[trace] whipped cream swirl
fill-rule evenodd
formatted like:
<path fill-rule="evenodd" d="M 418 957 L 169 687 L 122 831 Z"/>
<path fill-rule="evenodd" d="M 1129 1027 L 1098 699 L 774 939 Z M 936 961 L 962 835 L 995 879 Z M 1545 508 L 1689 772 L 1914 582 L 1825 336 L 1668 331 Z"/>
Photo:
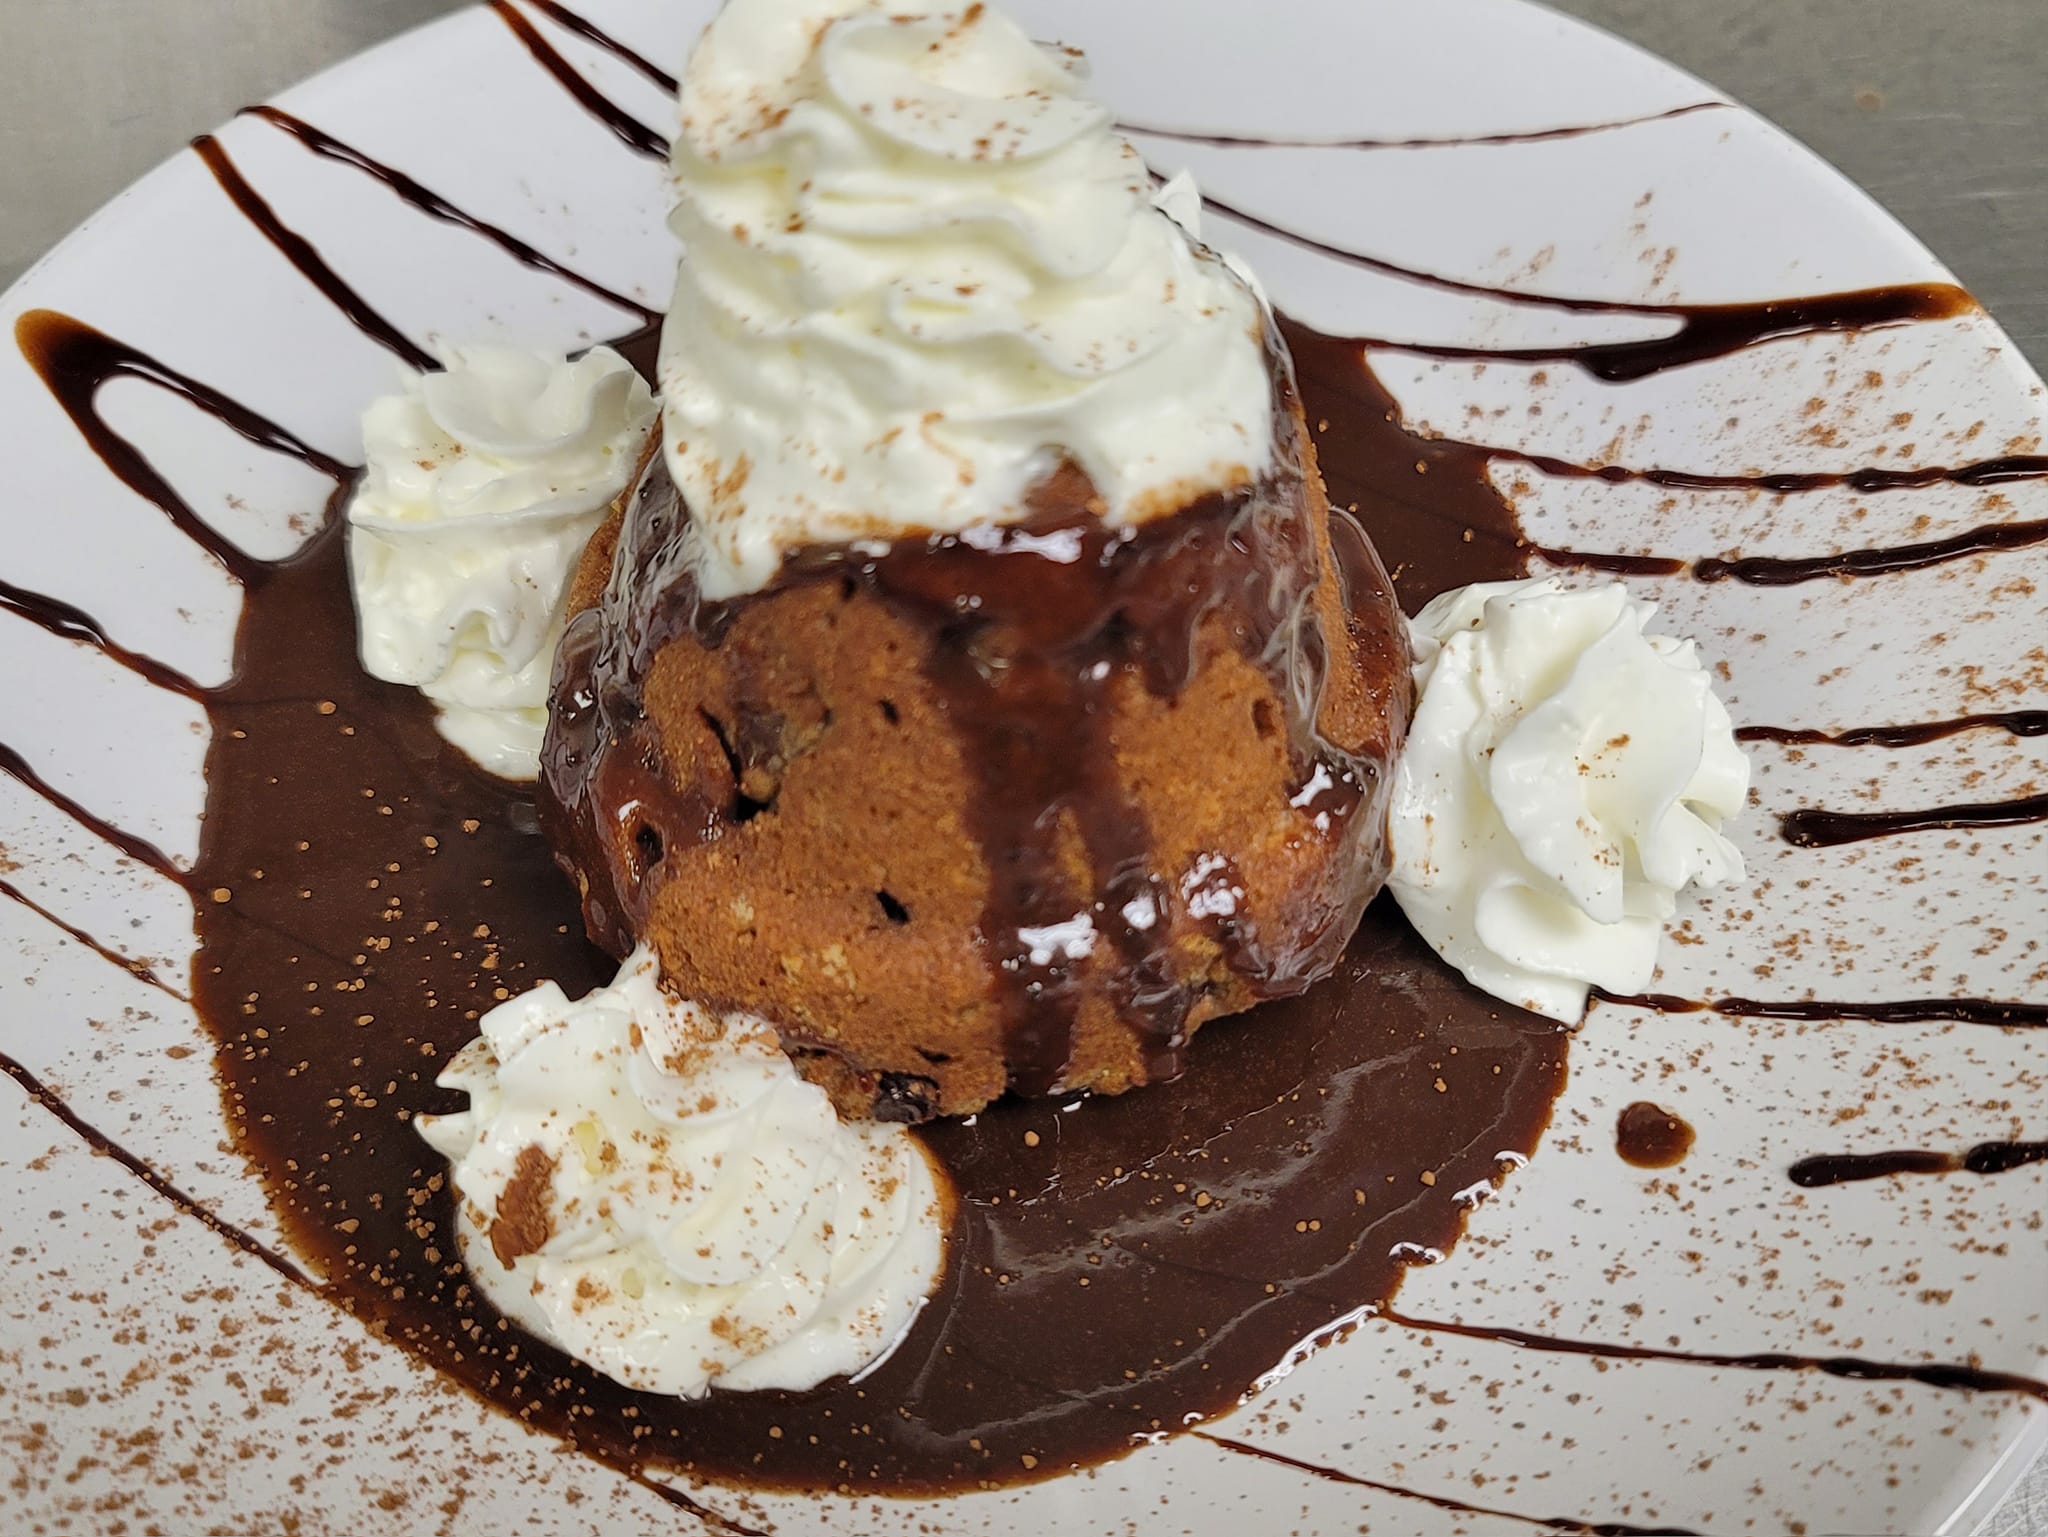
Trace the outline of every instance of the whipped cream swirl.
<path fill-rule="evenodd" d="M 1240 276 L 1157 205 L 1148 168 L 1079 88 L 1079 56 L 1035 43 L 1009 19 L 982 4 L 930 15 L 870 0 L 729 0 L 688 63 L 674 167 L 680 200 L 671 223 L 686 247 L 659 361 L 669 466 L 692 511 L 698 584 L 712 599 L 760 589 L 794 548 L 1021 521 L 1027 491 L 1067 455 L 1092 477 L 1104 519 L 1119 527 L 1176 511 L 1198 495 L 1250 482 L 1271 462 L 1273 397 L 1261 302 Z"/>
<path fill-rule="evenodd" d="M 565 594 L 584 546 L 636 470 L 657 411 L 650 389 L 619 354 L 600 347 L 573 361 L 502 347 L 443 348 L 444 372 L 407 376 L 403 392 L 376 400 L 363 415 L 366 473 L 348 512 L 350 568 L 358 615 L 361 664 L 374 677 L 420 688 L 436 705 L 442 734 L 486 768 L 507 778 L 536 777 L 554 649 L 562 633 Z"/>
<path fill-rule="evenodd" d="M 1719 829 L 1745 805 L 1750 768 L 1691 642 L 1645 633 L 1656 610 L 1616 583 L 1574 592 L 1546 579 L 1472 586 L 1442 594 L 1411 624 L 1419 702 L 1397 773 L 1390 822 L 1393 892 L 1416 929 L 1474 984 L 1511 1003 L 1573 1023 L 1582 1017 L 1590 986 L 1640 992 L 1653 978 L 1662 931 L 1684 889 L 1742 880 L 1744 860 Z"/>
<path fill-rule="evenodd" d="M 628 959 L 613 985 L 574 1002 L 549 982 L 487 1013 L 480 1038 L 460 1051 L 437 1081 L 470 1094 L 467 1112 L 418 1118 L 421 1134 L 452 1163 L 463 1257 L 484 1294 L 511 1319 L 630 1388 L 696 1398 L 712 1389 L 802 1389 L 880 1361 L 906 1333 L 943 1271 L 945 1214 L 937 1177 L 919 1145 L 902 1126 L 841 1123 L 824 1091 L 798 1077 L 769 1026 L 743 1015 L 720 1017 L 663 991 L 655 958 L 644 946 Z"/>

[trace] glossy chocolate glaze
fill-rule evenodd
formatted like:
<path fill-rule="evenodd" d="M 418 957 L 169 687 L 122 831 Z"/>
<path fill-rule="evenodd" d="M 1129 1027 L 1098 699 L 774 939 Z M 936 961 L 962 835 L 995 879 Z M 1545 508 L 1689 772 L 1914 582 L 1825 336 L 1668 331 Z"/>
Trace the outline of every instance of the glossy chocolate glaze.
<path fill-rule="evenodd" d="M 1071 1061 L 1082 986 L 1075 962 L 1026 938 L 1088 911 L 1121 960 L 1110 988 L 1153 1082 L 1183 1070 L 1190 1013 L 1206 985 L 1177 962 L 1171 936 L 1185 899 L 1154 849 L 1144 811 L 1125 790 L 1111 737 L 1113 691 L 1128 674 L 1160 698 L 1175 699 L 1194 677 L 1204 625 L 1220 611 L 1241 654 L 1268 672 L 1291 750 L 1293 803 L 1332 829 L 1319 856 L 1336 872 L 1330 909 L 1297 929 L 1268 921 L 1255 896 L 1203 921 L 1254 998 L 1293 997 L 1331 971 L 1388 866 L 1384 829 L 1394 746 L 1406 726 L 1408 651 L 1385 571 L 1355 524 L 1332 533 L 1355 663 L 1371 678 L 1395 680 L 1387 732 L 1370 748 L 1350 752 L 1323 737 L 1316 722 L 1332 657 L 1314 602 L 1324 560 L 1306 516 L 1308 451 L 1299 439 L 1289 362 L 1277 352 L 1274 468 L 1258 482 L 1124 531 L 1090 512 L 1096 491 L 1078 466 L 1064 464 L 1033 491 L 1027 518 L 1017 526 L 903 540 L 877 553 L 833 545 L 790 556 L 770 591 L 819 583 L 872 593 L 922 637 L 921 661 L 971 779 L 963 821 L 989 879 L 979 932 L 990 993 L 1001 1015 L 1010 1088 L 1031 1095 L 1054 1090 Z M 641 694 L 658 653 L 683 633 L 716 647 L 745 599 L 703 602 L 689 566 L 687 513 L 658 457 L 626 513 L 610 584 L 600 604 L 572 621 L 557 664 L 540 802 L 542 823 L 580 885 L 591 936 L 621 956 L 640 938 L 674 850 L 723 838 L 758 810 L 739 789 L 714 803 L 698 775 L 673 774 Z M 734 787 L 747 782 L 752 742 L 776 737 L 743 715 L 723 725 Z M 1093 885 L 1079 890 L 1063 870 L 1055 831 L 1066 817 L 1078 828 Z M 876 1114 L 917 1120 L 931 1106 L 884 1083 Z M 757 1010 L 757 998 L 718 1002 Z"/>
<path fill-rule="evenodd" d="M 1931 1175 L 1967 1173 L 1983 1176 L 2003 1173 L 2048 1160 L 2048 1142 L 1999 1141 L 1980 1144 L 1960 1153 L 1914 1150 L 1904 1150 L 1865 1154 L 1820 1155 L 1798 1160 L 1789 1171 L 1791 1182 L 1804 1188 L 1817 1188 L 1902 1175 Z"/>
<path fill-rule="evenodd" d="M 1694 1129 L 1681 1117 L 1649 1102 L 1635 1102 L 1624 1108 L 1617 1119 L 1616 1144 L 1619 1155 L 1633 1166 L 1648 1169 L 1660 1169 L 1672 1167 L 1683 1161 L 1692 1148 L 1696 1135 Z"/>

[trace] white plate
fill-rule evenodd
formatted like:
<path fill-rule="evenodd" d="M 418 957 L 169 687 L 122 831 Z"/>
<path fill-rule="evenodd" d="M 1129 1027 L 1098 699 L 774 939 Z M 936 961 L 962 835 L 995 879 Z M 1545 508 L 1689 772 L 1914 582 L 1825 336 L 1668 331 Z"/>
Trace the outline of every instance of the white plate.
<path fill-rule="evenodd" d="M 1784 1176 L 1794 1156 L 2048 1135 L 2040 1034 L 1957 1024 L 1789 1023 L 1599 1007 L 1571 1052 L 1572 1080 L 1540 1156 L 1479 1213 L 1451 1263 L 1416 1273 L 1401 1299 L 1407 1313 L 1696 1353 L 1786 1351 L 1911 1363 L 1966 1360 L 2039 1377 L 2048 1348 L 2047 1169 L 1799 1191 Z M 1598 33 L 1516 1 L 1018 0 L 1034 29 L 1088 47 L 1101 93 L 1136 122 L 1302 138 L 1459 139 L 1610 122 L 1610 131 L 1530 142 L 1389 149 L 1235 149 L 1146 142 L 1231 203 L 1414 269 L 1527 292 L 1699 303 L 1945 279 L 1929 253 L 1812 156 L 1752 116 L 1701 84 Z M 22 1091 L 6 1090 L 0 1161 L 15 1189 L 0 1306 L 10 1461 L 0 1518 L 20 1530 L 580 1531 L 688 1526 L 650 1493 L 477 1406 L 187 1216 Z M 1227 1424 L 1230 1435 L 1389 1484 L 1522 1516 L 1758 1532 L 1966 1532 L 2048 1436 L 2040 1404 L 1909 1384 L 1597 1360 L 1367 1326 Z M 1981 730 L 1915 749 L 1758 747 L 1758 804 L 1737 828 L 1754 873 L 1743 892 L 1698 906 L 1658 985 L 1689 996 L 2048 999 L 2048 843 L 2040 823 L 1804 851 L 1776 839 L 1774 814 L 1800 806 L 1894 809 L 2039 794 L 2048 744 Z M 2039 446 L 2042 388 L 1992 321 L 1978 315 L 1863 334 L 1796 338 L 1620 387 L 1574 370 L 1374 358 L 1413 425 L 1561 458 L 1716 472 L 1958 464 Z M 671 274 L 663 175 L 572 100 L 489 10 L 473 10 L 379 49 L 286 95 L 281 104 L 601 281 L 658 308 Z M 179 155 L 93 219 L 7 295 L 5 310 L 63 309 L 258 408 L 337 457 L 353 457 L 356 412 L 391 380 L 391 361 L 250 227 L 193 155 Z M 1719 660 L 1737 722 L 1836 728 L 2048 705 L 2048 545 L 1903 574 L 1772 588 L 1664 577 L 1641 582 Z M 23 904 L 0 901 L 0 1046 L 81 1121 L 106 1131 L 225 1222 L 274 1241 L 262 1191 L 227 1145 L 199 1022 Z M 226 668 L 238 598 L 230 582 L 105 469 L 13 351 L 0 358 L 9 493 L 0 507 L 1 576 L 102 615 L 120 642 L 211 680 Z M 1527 1531 L 1178 1439 L 1085 1475 L 934 1507 L 706 1496 L 783 1530 Z M 409 208 L 374 181 L 246 118 L 221 136 L 248 181 L 376 307 L 412 336 L 497 337 L 564 349 L 627 328 L 620 311 Z M 205 724 L 195 708 L 30 625 L 0 616 L 0 733 L 76 801 L 184 857 L 196 846 Z M 1598 550 L 1807 555 L 2048 517 L 2043 483 L 1870 494 L 1672 493 L 1502 471 L 1537 542 Z M 1283 305 L 1317 324 L 1403 340 L 1507 346 L 1640 333 L 1655 322 L 1500 303 L 1366 272 L 1219 220 Z M 0 776 L 0 872 L 47 913 L 178 975 L 191 946 L 188 899 Z M 290 549 L 325 491 L 318 478 L 219 429 L 163 390 L 121 381 L 102 404 L 187 498 L 260 555 Z M 592 18 L 658 61 L 681 61 L 705 0 L 587 0 Z M 1614 1114 L 1651 1096 L 1699 1127 L 1691 1159 L 1651 1176 L 1615 1157 Z M 525 11 L 587 81 L 650 123 L 673 108 L 627 64 Z"/>

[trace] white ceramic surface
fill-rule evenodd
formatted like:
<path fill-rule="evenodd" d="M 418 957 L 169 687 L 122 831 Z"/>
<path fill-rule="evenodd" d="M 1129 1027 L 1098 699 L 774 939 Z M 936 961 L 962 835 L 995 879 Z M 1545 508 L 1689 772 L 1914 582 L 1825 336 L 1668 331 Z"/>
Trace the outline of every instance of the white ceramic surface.
<path fill-rule="evenodd" d="M 1403 1290 L 1409 1314 L 1692 1351 L 1793 1350 L 1904 1362 L 1967 1360 L 2041 1376 L 2048 1353 L 2047 1169 L 1800 1192 L 1783 1175 L 1794 1156 L 2048 1135 L 2041 1036 L 1965 1025 L 1761 1022 L 1599 1007 L 1572 1050 L 1572 1080 L 1540 1155 L 1476 1213 L 1467 1241 Z M 1018 0 L 1037 33 L 1086 46 L 1102 93 L 1131 121 L 1277 136 L 1437 140 L 1647 118 L 1608 132 L 1536 143 L 1369 150 L 1146 146 L 1237 206 L 1411 268 L 1527 292 L 1706 303 L 1945 277 L 1926 251 L 1803 149 L 1735 107 L 1656 117 L 1716 93 L 1619 43 L 1517 0 Z M 476 1404 L 189 1219 L 15 1088 L 0 1088 L 0 1168 L 15 1191 L 4 1224 L 0 1524 L 17 1531 L 427 1532 L 689 1530 L 690 1517 Z M 1968 1532 L 2048 1433 L 2042 1406 L 1919 1386 L 1590 1360 L 1364 1326 L 1227 1423 L 1228 1434 L 1389 1483 L 1526 1516 L 1747 1532 Z M 1911 750 L 1758 747 L 1758 804 L 1735 830 L 1754 871 L 1747 889 L 1699 903 L 1657 986 L 1687 995 L 2048 998 L 2048 838 L 2040 825 L 1800 851 L 1774 837 L 1774 813 L 1802 806 L 1891 809 L 2040 793 L 2048 744 L 1981 732 Z M 1572 370 L 1374 357 L 1413 425 L 1571 459 L 1726 472 L 1960 463 L 2039 446 L 2043 390 L 1989 319 L 1978 317 L 1784 343 L 1619 387 Z M 282 104 L 585 272 L 657 306 L 669 283 L 662 169 L 628 152 L 536 66 L 497 17 L 478 9 L 398 41 L 288 93 Z M 1659 578 L 1640 585 L 1720 660 L 1737 722 L 1834 728 L 2048 704 L 2048 550 L 2040 547 L 1894 576 L 1770 589 Z M 321 448 L 352 458 L 357 410 L 390 381 L 390 360 L 276 255 L 187 154 L 140 182 L 28 274 L 0 308 L 65 310 L 260 408 Z M 263 1193 L 228 1145 L 199 1022 L 17 902 L 0 902 L 0 1051 L 226 1221 L 275 1240 Z M 9 492 L 0 501 L 0 576 L 92 610 L 122 642 L 212 680 L 226 669 L 238 597 L 228 580 L 104 470 L 12 349 L 0 353 Z M 705 1495 L 711 1504 L 786 1531 L 1525 1532 L 1521 1519 L 1454 1516 L 1415 1500 L 1310 1478 L 1179 1438 L 1080 1476 L 935 1507 Z M 405 331 L 568 347 L 626 329 L 619 312 L 410 210 L 375 183 L 246 118 L 222 136 L 252 184 Z M 0 736 L 91 809 L 181 855 L 196 847 L 204 717 L 80 648 L 0 615 Z M 1772 498 L 1553 480 L 1504 466 L 1498 474 L 1538 543 L 1669 555 L 1810 554 L 2048 516 L 2048 485 Z M 1283 306 L 1322 326 L 1405 340 L 1508 346 L 1655 332 L 1660 323 L 1484 300 L 1364 271 L 1219 220 Z M 0 874 L 46 910 L 178 975 L 191 948 L 189 901 L 0 776 Z M 191 500 L 259 555 L 294 546 L 325 485 L 140 382 L 110 387 L 107 412 Z M 596 21 L 673 67 L 707 13 L 706 0 L 586 0 Z M 1615 1157 L 1613 1116 L 1638 1097 L 1662 1102 L 1700 1129 L 1687 1162 L 1649 1175 Z M 535 23 L 603 91 L 659 125 L 673 108 L 629 68 L 538 18 Z"/>

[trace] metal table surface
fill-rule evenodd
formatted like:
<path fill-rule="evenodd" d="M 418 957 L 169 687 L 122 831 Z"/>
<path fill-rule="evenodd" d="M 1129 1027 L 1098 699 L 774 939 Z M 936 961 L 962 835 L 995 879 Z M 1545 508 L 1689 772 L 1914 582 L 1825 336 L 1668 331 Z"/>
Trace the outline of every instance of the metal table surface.
<path fill-rule="evenodd" d="M 1788 128 L 1867 188 L 1921 235 L 2003 322 L 2037 366 L 2048 372 L 2048 286 L 2036 281 L 2048 235 L 2048 97 L 2039 76 L 2048 51 L 2048 6 L 2037 0 L 1560 0 L 1562 9 L 1612 29 L 1706 78 Z M 233 111 L 393 33 L 457 8 L 457 0 L 0 0 L 0 287 L 117 190 Z M 1990 1524 L 1987 1537 L 2048 1537 L 2048 1462 L 2041 1466 Z"/>

